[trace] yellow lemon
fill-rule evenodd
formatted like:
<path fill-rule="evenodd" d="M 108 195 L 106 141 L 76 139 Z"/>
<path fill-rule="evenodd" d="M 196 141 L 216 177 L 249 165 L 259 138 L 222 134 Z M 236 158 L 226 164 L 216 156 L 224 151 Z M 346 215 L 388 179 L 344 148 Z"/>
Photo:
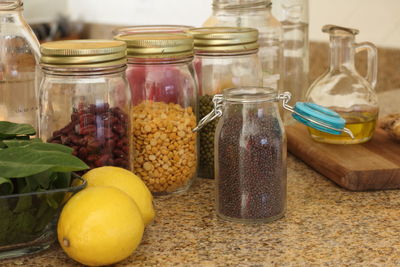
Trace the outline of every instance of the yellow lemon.
<path fill-rule="evenodd" d="M 137 176 L 131 172 L 123 168 L 108 166 L 93 169 L 86 173 L 83 177 L 88 183 L 88 187 L 97 186 L 110 186 L 115 187 L 123 191 L 133 198 L 138 206 L 142 214 L 145 225 L 147 225 L 154 219 L 155 213 L 152 202 L 153 198 L 151 193 L 143 181 Z"/>
<path fill-rule="evenodd" d="M 57 230 L 58 240 L 64 251 L 73 259 L 83 264 L 91 266 L 109 265 L 122 260 L 131 255 L 140 243 L 144 232 L 144 223 L 140 212 L 135 202 L 125 193 L 118 189 L 111 187 L 93 187 L 84 189 L 73 196 L 64 207 L 59 218 Z"/>

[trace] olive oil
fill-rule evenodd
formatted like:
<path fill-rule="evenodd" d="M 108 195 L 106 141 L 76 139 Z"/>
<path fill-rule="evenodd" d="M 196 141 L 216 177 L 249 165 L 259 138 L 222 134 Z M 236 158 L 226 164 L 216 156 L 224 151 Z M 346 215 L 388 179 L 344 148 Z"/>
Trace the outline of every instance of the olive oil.
<path fill-rule="evenodd" d="M 350 129 L 353 133 L 355 138 L 353 139 L 345 133 L 338 135 L 334 135 L 323 132 L 309 127 L 308 129 L 312 138 L 316 141 L 325 143 L 338 144 L 356 144 L 363 143 L 369 141 L 372 137 L 375 129 L 378 113 L 376 112 L 373 113 L 369 112 L 353 112 L 351 113 L 339 113 L 346 121 L 346 128 Z"/>

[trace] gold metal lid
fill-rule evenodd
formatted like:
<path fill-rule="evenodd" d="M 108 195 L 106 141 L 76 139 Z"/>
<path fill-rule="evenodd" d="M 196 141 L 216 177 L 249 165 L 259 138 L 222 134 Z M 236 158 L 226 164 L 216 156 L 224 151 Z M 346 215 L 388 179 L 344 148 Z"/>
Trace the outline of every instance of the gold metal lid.
<path fill-rule="evenodd" d="M 69 40 L 65 41 L 58 41 L 45 43 L 41 45 L 41 64 L 49 66 L 78 67 L 105 67 L 126 64 L 126 44 L 120 41 L 106 40 Z"/>
<path fill-rule="evenodd" d="M 267 8 L 271 6 L 273 1 L 269 0 L 213 0 L 213 8 L 216 9 L 223 9 L 227 10 L 232 9 L 238 9 L 257 8 Z"/>
<path fill-rule="evenodd" d="M 251 28 L 225 27 L 210 27 L 206 28 L 194 28 L 188 31 L 188 35 L 189 34 L 193 35 L 194 39 L 195 52 L 211 52 L 224 53 L 243 52 L 248 51 L 255 50 L 259 47 L 258 42 L 258 30 Z"/>
<path fill-rule="evenodd" d="M 153 33 L 147 32 L 149 33 L 141 33 L 126 35 L 121 35 L 114 37 L 115 40 L 122 41 L 126 42 L 127 46 L 127 53 L 128 57 L 151 58 L 178 58 L 192 56 L 193 54 L 193 37 L 189 35 L 176 33 L 177 34 L 167 33 L 160 33 L 162 32 Z"/>
<path fill-rule="evenodd" d="M 181 25 L 170 25 L 166 24 L 164 25 L 142 25 L 130 26 L 120 27 L 113 30 L 113 32 L 114 36 L 123 35 L 129 35 L 141 33 L 184 33 L 188 30 L 192 28 L 193 28 L 193 26 Z"/>

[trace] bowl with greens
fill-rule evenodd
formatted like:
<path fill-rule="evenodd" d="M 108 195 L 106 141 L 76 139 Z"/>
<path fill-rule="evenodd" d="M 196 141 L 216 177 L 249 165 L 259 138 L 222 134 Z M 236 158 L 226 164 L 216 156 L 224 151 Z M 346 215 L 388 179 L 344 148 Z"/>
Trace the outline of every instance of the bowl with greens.
<path fill-rule="evenodd" d="M 55 228 L 59 214 L 63 205 L 71 195 L 84 188 L 86 184 L 75 172 L 88 169 L 87 165 L 77 157 L 73 156 L 71 148 L 57 144 L 44 143 L 38 138 L 32 138 L 36 133 L 33 127 L 29 125 L 0 121 L 0 259 L 14 257 L 34 253 L 48 248 L 56 239 Z"/>

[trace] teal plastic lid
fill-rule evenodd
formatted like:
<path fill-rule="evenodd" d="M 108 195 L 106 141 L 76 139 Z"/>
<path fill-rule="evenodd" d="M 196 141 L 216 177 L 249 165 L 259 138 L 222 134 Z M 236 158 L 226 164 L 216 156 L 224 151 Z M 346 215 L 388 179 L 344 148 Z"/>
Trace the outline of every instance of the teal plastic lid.
<path fill-rule="evenodd" d="M 336 135 L 340 135 L 345 127 L 346 122 L 338 113 L 334 111 L 314 103 L 301 102 L 297 102 L 294 107 L 294 113 L 292 113 L 293 118 L 302 123 L 308 126 L 316 129 L 323 132 Z M 335 129 L 331 129 L 315 123 L 315 122 L 321 123 L 325 125 Z"/>

